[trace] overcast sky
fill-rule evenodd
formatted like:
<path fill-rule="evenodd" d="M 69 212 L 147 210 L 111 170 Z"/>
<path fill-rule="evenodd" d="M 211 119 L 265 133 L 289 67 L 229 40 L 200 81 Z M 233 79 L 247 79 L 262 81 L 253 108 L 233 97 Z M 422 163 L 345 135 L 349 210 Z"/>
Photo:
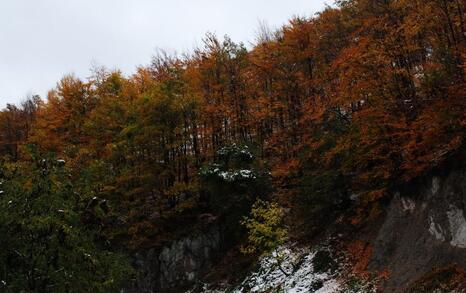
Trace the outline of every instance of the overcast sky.
<path fill-rule="evenodd" d="M 44 97 L 47 93 L 65 73 L 73 73 L 82 78 L 87 78 L 92 64 L 101 65 L 111 69 L 120 69 L 127 74 L 133 73 L 136 66 L 149 63 L 157 48 L 180 52 L 191 51 L 195 45 L 200 45 L 205 32 L 212 32 L 220 36 L 227 34 L 235 41 L 247 43 L 254 40 L 259 21 L 265 21 L 272 27 L 279 27 L 294 15 L 309 16 L 323 9 L 326 3 L 332 4 L 333 0 L 152 0 L 0 0 L 0 107 L 4 107 L 6 103 L 17 103 L 29 94 L 39 94 Z"/>

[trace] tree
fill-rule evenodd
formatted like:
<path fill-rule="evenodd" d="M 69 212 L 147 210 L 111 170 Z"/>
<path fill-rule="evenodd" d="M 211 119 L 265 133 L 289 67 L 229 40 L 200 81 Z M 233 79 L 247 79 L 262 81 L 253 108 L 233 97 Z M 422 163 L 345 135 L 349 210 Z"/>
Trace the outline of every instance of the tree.
<path fill-rule="evenodd" d="M 2 179 L 0 205 L 0 229 L 3 236 L 0 241 L 2 249 L 0 253 L 0 275 L 2 292 L 80 292 L 84 291 L 101 292 L 117 291 L 128 276 L 131 271 L 126 259 L 121 255 L 110 250 L 100 239 L 97 228 L 83 223 L 85 213 L 95 208 L 87 204 L 83 195 L 75 194 L 72 182 L 68 178 L 68 172 L 65 162 L 51 157 L 43 158 L 33 152 L 29 161 L 14 163 L 3 163 L 2 168 Z"/>
<path fill-rule="evenodd" d="M 205 166 L 200 170 L 201 184 L 201 189 L 204 193 L 203 198 L 208 204 L 209 208 L 216 214 L 222 217 L 231 233 L 230 237 L 234 238 L 241 230 L 238 229 L 238 225 L 244 215 L 249 213 L 252 205 L 258 198 L 267 196 L 272 191 L 268 182 L 268 174 L 262 170 L 258 169 L 254 164 L 255 157 L 249 147 L 242 145 L 233 144 L 221 148 L 217 153 L 218 160 L 214 163 L 209 164 Z"/>
<path fill-rule="evenodd" d="M 248 230 L 248 245 L 242 248 L 242 252 L 248 254 L 254 253 L 267 254 L 274 252 L 273 255 L 277 263 L 276 264 L 285 275 L 289 275 L 281 265 L 284 257 L 279 251 L 273 252 L 285 242 L 287 235 L 287 231 L 284 225 L 284 210 L 276 204 L 264 201 L 258 199 L 252 207 L 250 216 L 243 219 L 242 224 Z"/>
<path fill-rule="evenodd" d="M 27 98 L 26 100 L 22 102 L 20 108 L 14 105 L 8 104 L 5 110 L 0 112 L 0 154 L 4 156 L 8 156 L 14 160 L 18 160 L 20 158 L 21 146 L 26 143 L 30 136 L 30 133 L 33 128 L 33 124 L 35 120 L 38 109 L 43 102 L 41 100 L 39 96 L 35 95 Z"/>
<path fill-rule="evenodd" d="M 284 243 L 286 239 L 287 232 L 284 226 L 284 210 L 276 204 L 268 202 L 258 199 L 252 207 L 250 217 L 245 217 L 241 223 L 245 226 L 248 231 L 248 246 L 243 248 L 243 253 L 253 253 L 257 252 L 264 253 L 269 253 Z"/>

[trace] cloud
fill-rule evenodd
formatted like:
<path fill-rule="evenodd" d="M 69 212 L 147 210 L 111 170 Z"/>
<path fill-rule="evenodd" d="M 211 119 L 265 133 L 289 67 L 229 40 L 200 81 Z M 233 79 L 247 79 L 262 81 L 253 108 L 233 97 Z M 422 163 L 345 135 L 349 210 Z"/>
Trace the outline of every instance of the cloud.
<path fill-rule="evenodd" d="M 0 106 L 18 102 L 28 94 L 36 93 L 42 96 L 66 73 L 73 73 L 84 78 L 89 75 L 89 69 L 94 61 L 109 68 L 121 69 L 126 73 L 132 73 L 136 66 L 149 63 L 151 57 L 157 48 L 181 52 L 191 50 L 195 44 L 200 44 L 205 32 L 213 32 L 220 36 L 227 34 L 235 41 L 246 43 L 253 40 L 259 20 L 265 20 L 273 26 L 278 27 L 285 23 L 293 15 L 311 15 L 324 7 L 324 1 L 296 0 L 239 0 L 235 1 L 227 0 L 102 0 L 2 0 L 0 6 Z"/>

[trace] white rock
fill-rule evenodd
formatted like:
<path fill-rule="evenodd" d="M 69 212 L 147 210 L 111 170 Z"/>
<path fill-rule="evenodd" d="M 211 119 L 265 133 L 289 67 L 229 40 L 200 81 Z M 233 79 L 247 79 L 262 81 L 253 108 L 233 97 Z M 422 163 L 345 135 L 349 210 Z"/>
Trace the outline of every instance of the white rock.
<path fill-rule="evenodd" d="M 463 213 L 463 210 L 458 208 L 454 206 L 451 206 L 449 211 L 447 211 L 448 221 L 449 219 L 450 228 L 452 239 L 450 242 L 451 245 L 461 248 L 466 248 L 466 220 Z"/>
<path fill-rule="evenodd" d="M 440 188 L 440 178 L 436 177 L 433 177 L 432 180 L 432 189 L 431 187 L 432 195 L 434 196 L 436 195 Z"/>
<path fill-rule="evenodd" d="M 445 237 L 444 232 L 441 226 L 435 223 L 434 219 L 431 215 L 429 218 L 430 222 L 429 229 L 429 231 L 437 240 L 441 241 L 445 241 Z"/>
<path fill-rule="evenodd" d="M 404 197 L 402 197 L 401 200 L 402 205 L 405 212 L 408 211 L 412 211 L 414 210 L 416 205 L 414 201 L 411 199 Z"/>

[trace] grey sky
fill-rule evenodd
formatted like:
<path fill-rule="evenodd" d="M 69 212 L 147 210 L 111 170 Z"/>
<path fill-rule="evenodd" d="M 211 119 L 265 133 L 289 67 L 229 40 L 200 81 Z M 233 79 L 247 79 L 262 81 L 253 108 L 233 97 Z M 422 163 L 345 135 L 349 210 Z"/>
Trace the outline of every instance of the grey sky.
<path fill-rule="evenodd" d="M 197 44 L 201 44 L 202 37 L 209 31 L 221 36 L 228 34 L 234 41 L 247 43 L 253 40 L 259 21 L 266 21 L 271 27 L 278 27 L 285 23 L 292 15 L 303 15 L 308 16 L 323 9 L 325 2 L 331 4 L 331 0 L 155 0 L 0 0 L 0 107 L 4 107 L 6 103 L 16 103 L 29 94 L 37 93 L 44 97 L 46 93 L 65 73 L 74 73 L 80 77 L 87 77 L 92 64 L 102 65 L 112 69 L 120 69 L 125 73 L 132 73 L 137 66 L 149 63 L 157 48 L 178 52 L 189 51 Z"/>

